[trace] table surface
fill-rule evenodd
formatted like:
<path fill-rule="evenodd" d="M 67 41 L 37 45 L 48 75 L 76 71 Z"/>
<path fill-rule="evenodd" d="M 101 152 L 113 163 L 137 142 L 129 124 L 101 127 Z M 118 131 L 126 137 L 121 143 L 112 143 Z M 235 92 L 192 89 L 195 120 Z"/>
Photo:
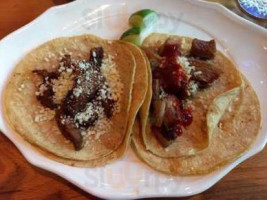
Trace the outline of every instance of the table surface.
<path fill-rule="evenodd" d="M 85 192 L 56 175 L 33 166 L 28 163 L 17 149 L 4 135 L 0 133 L 0 152 L 2 152 L 0 158 L 0 200 L 15 199 L 39 199 L 43 200 L 48 199 L 56 200 L 59 199 L 97 199 L 97 198 Z M 203 193 L 192 197 L 182 199 L 193 200 L 229 199 L 242 200 L 258 199 L 261 200 L 267 199 L 267 147 L 262 152 L 244 162 L 232 171 L 218 183 L 210 189 Z M 9 1 L 0 0 L 0 39 L 9 33 L 24 25 L 32 20 L 49 7 L 66 2 L 66 0 L 7 0 Z M 236 6 L 235 0 L 230 1 L 220 0 L 232 10 L 244 16 Z M 255 21 L 266 28 L 266 21 Z M 251 19 L 247 16 L 244 17 Z"/>

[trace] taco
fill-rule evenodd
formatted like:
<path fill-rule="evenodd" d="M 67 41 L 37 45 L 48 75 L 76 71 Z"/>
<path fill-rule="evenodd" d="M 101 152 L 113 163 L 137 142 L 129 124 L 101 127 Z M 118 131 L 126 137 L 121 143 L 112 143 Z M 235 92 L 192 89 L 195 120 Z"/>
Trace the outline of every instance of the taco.
<path fill-rule="evenodd" d="M 259 131 L 261 120 L 260 108 L 258 99 L 254 91 L 248 81 L 244 77 L 244 90 L 242 100 L 238 110 L 227 111 L 221 118 L 219 127 L 214 132 L 209 147 L 197 154 L 191 156 L 175 157 L 161 157 L 156 155 L 147 149 L 143 140 L 142 133 L 141 124 L 139 120 L 136 120 L 133 130 L 133 140 L 132 147 L 141 159 L 154 169 L 167 174 L 176 175 L 196 175 L 207 174 L 229 163 L 243 155 L 248 150 L 255 140 Z M 237 107 L 237 101 L 232 106 L 232 108 Z"/>
<path fill-rule="evenodd" d="M 149 64 L 144 54 L 141 49 L 130 43 L 120 42 L 124 45 L 128 47 L 127 48 L 133 55 L 135 59 L 136 65 L 134 80 L 133 87 L 131 105 L 129 113 L 127 128 L 127 132 L 123 142 L 118 148 L 111 153 L 101 158 L 87 161 L 81 161 L 63 158 L 55 155 L 48 152 L 42 151 L 39 147 L 37 150 L 44 154 L 48 157 L 52 159 L 68 165 L 79 167 L 94 167 L 108 164 L 117 160 L 122 157 L 125 153 L 130 144 L 133 124 L 134 124 L 137 113 L 143 103 L 146 96 L 148 80 L 148 70 Z"/>
<path fill-rule="evenodd" d="M 92 35 L 83 35 L 74 37 L 54 39 L 40 46 L 29 53 L 19 62 L 12 73 L 4 93 L 4 106 L 6 119 L 11 128 L 29 142 L 44 152 L 58 158 L 79 161 L 87 161 L 100 159 L 110 154 L 116 150 L 128 140 L 131 123 L 130 112 L 136 113 L 131 109 L 133 82 L 141 79 L 135 76 L 136 63 L 137 59 L 128 46 L 118 41 L 107 41 Z M 137 105 L 142 99 L 144 92 L 136 100 Z M 145 91 L 147 84 L 141 83 Z M 146 77 L 146 72 L 138 75 Z M 138 59 L 143 58 L 141 53 Z"/>
<path fill-rule="evenodd" d="M 238 114 L 239 110 L 243 111 L 241 105 L 245 102 L 244 98 L 254 98 L 255 106 L 255 115 L 253 119 L 254 128 L 251 133 L 254 137 L 258 132 L 260 120 L 260 109 L 258 100 L 253 91 L 251 93 L 252 97 L 244 96 L 244 91 L 249 84 L 243 79 L 241 74 L 228 58 L 216 50 L 216 43 L 214 40 L 206 41 L 185 37 L 154 33 L 147 37 L 144 41 L 142 45 L 150 62 L 151 74 L 152 79 L 148 85 L 148 90 L 145 102 L 142 106 L 140 116 L 142 141 L 144 146 L 136 151 L 140 152 L 142 148 L 156 156 L 164 158 L 180 158 L 197 155 L 208 150 L 212 145 L 212 141 L 222 125 L 221 121 L 230 113 L 236 115 L 236 119 L 242 118 Z"/>

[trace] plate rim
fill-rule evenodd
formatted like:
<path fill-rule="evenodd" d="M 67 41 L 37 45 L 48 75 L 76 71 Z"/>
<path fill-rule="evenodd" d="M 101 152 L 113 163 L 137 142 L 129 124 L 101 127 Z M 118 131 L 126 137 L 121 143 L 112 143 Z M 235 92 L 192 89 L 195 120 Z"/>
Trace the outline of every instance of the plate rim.
<path fill-rule="evenodd" d="M 197 6 L 208 7 L 221 13 L 226 17 L 231 19 L 240 24 L 249 28 L 253 28 L 253 32 L 254 31 L 260 32 L 267 35 L 267 30 L 260 26 L 254 23 L 249 21 L 234 13 L 222 5 L 218 3 L 214 2 L 209 2 L 202 0 L 179 0 L 182 1 L 186 1 L 192 4 L 196 4 Z M 27 161 L 31 164 L 38 167 L 56 174 L 61 177 L 65 179 L 75 185 L 95 196 L 103 198 L 110 198 L 110 196 L 96 192 L 97 190 L 86 188 L 81 184 L 77 181 L 66 176 L 62 173 L 56 172 L 48 166 L 44 164 L 35 162 L 35 160 L 30 158 L 20 145 L 17 141 L 13 141 L 9 133 L 5 133 L 0 126 L 0 131 L 11 141 L 22 154 Z M 225 166 L 227 168 L 216 179 L 207 186 L 196 191 L 192 193 L 188 193 L 184 195 L 179 195 L 179 197 L 183 197 L 195 195 L 207 190 L 215 184 L 225 176 L 233 169 L 238 165 L 249 158 L 260 152 L 265 146 L 267 142 L 267 135 L 265 134 L 264 141 L 258 146 L 253 149 L 249 149 L 245 152 L 237 159 L 236 158 L 235 163 L 232 162 Z M 36 23 L 45 17 L 50 17 L 47 15 L 51 15 L 59 10 L 63 10 L 70 7 L 81 4 L 87 0 L 77 0 L 72 2 L 62 5 L 52 7 L 48 9 L 36 18 L 27 24 L 9 34 L 0 40 L 0 44 L 4 41 L 9 39 L 23 31 Z M 116 195 L 112 194 L 112 198 L 120 199 L 131 198 L 140 199 L 138 198 L 159 197 L 178 197 L 177 195 L 169 194 L 154 194 L 150 195 L 142 194 L 133 195 L 135 194 L 127 195 Z M 2 97 L 0 101 L 2 108 Z M 7 123 L 4 121 L 5 125 Z M 128 4 L 131 2 L 127 2 Z"/>

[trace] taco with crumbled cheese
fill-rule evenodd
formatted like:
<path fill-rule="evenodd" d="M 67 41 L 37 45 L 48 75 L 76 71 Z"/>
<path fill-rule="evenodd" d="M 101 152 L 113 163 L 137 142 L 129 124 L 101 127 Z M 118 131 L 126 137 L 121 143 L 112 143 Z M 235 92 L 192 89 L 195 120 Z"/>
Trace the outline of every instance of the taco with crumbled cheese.
<path fill-rule="evenodd" d="M 97 160 L 107 157 L 126 143 L 129 143 L 129 136 L 134 117 L 145 96 L 147 85 L 147 69 L 143 53 L 125 43 L 118 41 L 108 41 L 92 35 L 82 35 L 73 37 L 57 38 L 38 47 L 26 55 L 17 65 L 12 73 L 4 93 L 4 104 L 6 120 L 12 129 L 33 145 L 52 157 L 64 160 L 81 162 L 86 161 L 88 166 L 101 165 L 108 162 L 108 158 L 99 164 Z M 139 94 L 133 91 L 133 86 L 138 83 L 141 89 Z M 145 66 L 145 70 L 140 69 L 138 75 L 135 74 L 137 64 Z M 132 109 L 132 103 L 136 106 Z"/>
<path fill-rule="evenodd" d="M 130 50 L 134 57 L 136 62 L 136 66 L 134 79 L 131 103 L 131 108 L 130 106 L 127 128 L 127 132 L 123 142 L 118 148 L 111 153 L 106 156 L 96 159 L 88 161 L 81 161 L 70 159 L 63 158 L 55 155 L 46 151 L 47 152 L 37 149 L 43 154 L 52 159 L 68 165 L 80 167 L 94 167 L 104 165 L 115 161 L 122 157 L 125 153 L 130 144 L 133 125 L 138 112 L 145 99 L 146 93 L 147 92 L 148 76 L 149 63 L 141 49 L 129 43 L 120 42 L 127 46 L 127 49 Z"/>

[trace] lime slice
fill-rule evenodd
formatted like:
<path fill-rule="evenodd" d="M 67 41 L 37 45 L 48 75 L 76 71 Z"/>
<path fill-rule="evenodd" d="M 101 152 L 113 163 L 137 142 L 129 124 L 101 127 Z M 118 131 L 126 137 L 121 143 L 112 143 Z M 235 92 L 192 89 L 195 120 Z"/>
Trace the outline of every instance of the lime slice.
<path fill-rule="evenodd" d="M 123 33 L 120 39 L 125 41 L 130 42 L 138 46 L 141 44 L 141 39 L 140 35 L 141 31 L 140 28 L 136 27 L 134 27 L 127 30 L 127 31 Z"/>
<path fill-rule="evenodd" d="M 122 40 L 125 41 L 132 43 L 138 46 L 140 46 L 141 42 L 141 39 L 139 35 L 130 35 L 128 36 L 123 38 Z"/>
<path fill-rule="evenodd" d="M 143 9 L 145 10 L 141 10 L 135 13 L 130 16 L 129 21 L 130 25 L 134 27 L 138 27 L 142 29 L 146 28 L 150 26 L 151 26 L 156 23 L 158 19 L 158 15 L 155 11 L 148 9 Z"/>

